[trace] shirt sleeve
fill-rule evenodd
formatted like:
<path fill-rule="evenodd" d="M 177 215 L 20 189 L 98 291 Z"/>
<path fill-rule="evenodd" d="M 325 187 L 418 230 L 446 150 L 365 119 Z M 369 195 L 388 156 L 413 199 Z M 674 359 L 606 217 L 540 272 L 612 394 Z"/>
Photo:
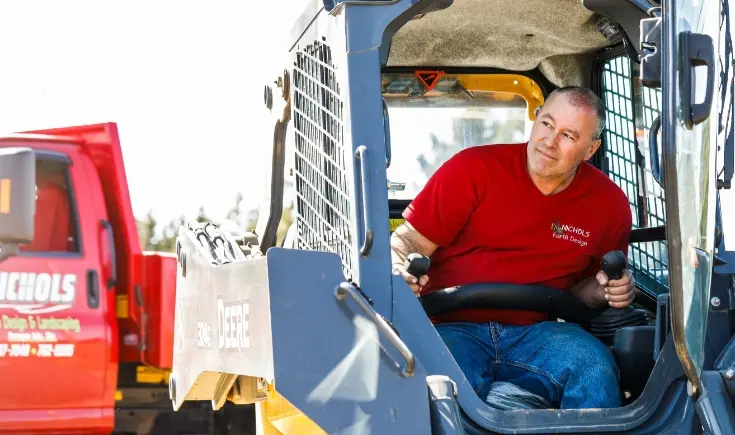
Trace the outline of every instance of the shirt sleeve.
<path fill-rule="evenodd" d="M 482 185 L 482 168 L 480 150 L 473 148 L 468 148 L 457 153 L 447 161 L 432 175 L 423 189 L 410 204 L 403 213 L 403 217 L 423 235 L 438 246 L 445 246 L 453 240 L 466 224 L 479 202 Z"/>

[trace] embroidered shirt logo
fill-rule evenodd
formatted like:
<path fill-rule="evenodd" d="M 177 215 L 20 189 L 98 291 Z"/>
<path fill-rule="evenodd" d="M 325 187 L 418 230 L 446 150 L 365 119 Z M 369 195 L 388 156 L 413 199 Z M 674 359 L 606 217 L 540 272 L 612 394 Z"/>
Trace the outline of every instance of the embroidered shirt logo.
<path fill-rule="evenodd" d="M 590 234 L 589 232 L 581 228 L 569 225 L 562 224 L 555 221 L 551 223 L 552 236 L 557 239 L 568 240 L 582 247 L 586 246 L 588 242 L 582 238 L 589 238 Z"/>

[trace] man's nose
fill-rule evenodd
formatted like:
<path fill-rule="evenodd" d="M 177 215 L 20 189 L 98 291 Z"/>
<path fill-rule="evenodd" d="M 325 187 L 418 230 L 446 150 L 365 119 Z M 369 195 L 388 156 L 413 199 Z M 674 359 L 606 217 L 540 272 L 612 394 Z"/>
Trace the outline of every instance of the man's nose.
<path fill-rule="evenodd" d="M 544 141 L 545 145 L 549 148 L 557 148 L 559 144 L 559 142 L 561 138 L 561 132 L 553 131 L 548 134 Z"/>

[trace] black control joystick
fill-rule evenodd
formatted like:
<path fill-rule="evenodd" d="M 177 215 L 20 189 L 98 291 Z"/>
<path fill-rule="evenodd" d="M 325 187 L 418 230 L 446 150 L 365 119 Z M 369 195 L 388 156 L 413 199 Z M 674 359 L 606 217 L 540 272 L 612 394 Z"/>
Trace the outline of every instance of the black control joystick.
<path fill-rule="evenodd" d="M 417 253 L 410 253 L 407 257 L 404 263 L 404 267 L 407 272 L 418 279 L 427 274 L 430 267 L 430 260 L 427 256 Z"/>
<path fill-rule="evenodd" d="M 648 318 L 644 311 L 637 310 L 630 306 L 622 309 L 610 306 L 606 309 L 596 318 L 592 320 L 590 328 L 591 333 L 608 345 L 612 345 L 617 330 L 621 329 L 627 326 L 639 326 L 648 324 Z M 627 259 L 621 250 L 611 251 L 604 255 L 601 261 L 600 266 L 607 276 L 609 280 L 616 280 L 621 278 L 623 274 L 623 270 L 627 267 Z"/>
<path fill-rule="evenodd" d="M 601 261 L 601 268 L 607 276 L 609 280 L 616 280 L 621 278 L 624 270 L 628 264 L 625 256 L 622 251 L 618 250 L 608 252 L 604 255 Z M 607 311 L 615 310 L 619 311 L 621 309 L 614 307 L 610 307 Z"/>
<path fill-rule="evenodd" d="M 627 265 L 627 261 L 625 256 L 622 251 L 618 250 L 615 251 L 611 251 L 604 255 L 601 261 L 601 268 L 605 273 L 609 280 L 616 280 L 621 278 L 623 271 Z"/>

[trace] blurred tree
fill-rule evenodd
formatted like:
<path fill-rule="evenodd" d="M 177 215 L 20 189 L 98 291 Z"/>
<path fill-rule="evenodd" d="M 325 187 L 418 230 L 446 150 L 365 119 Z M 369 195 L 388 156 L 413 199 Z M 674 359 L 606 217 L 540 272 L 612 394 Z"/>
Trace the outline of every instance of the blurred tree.
<path fill-rule="evenodd" d="M 212 218 L 211 220 L 206 214 L 203 207 L 200 207 L 198 212 L 198 216 L 196 217 L 196 221 L 201 223 L 204 222 L 212 222 Z"/>
<path fill-rule="evenodd" d="M 452 126 L 453 136 L 451 140 L 446 142 L 439 139 L 436 134 L 431 133 L 430 138 L 432 146 L 430 151 L 417 157 L 420 168 L 427 178 L 434 174 L 437 169 L 452 156 L 463 149 L 479 145 L 498 143 L 507 143 L 520 142 L 524 140 L 525 126 L 526 121 L 524 116 L 514 116 L 510 113 L 504 117 L 492 118 L 483 113 L 484 109 L 468 109 L 459 116 L 452 119 Z M 517 113 L 525 115 L 525 110 Z"/>
<path fill-rule="evenodd" d="M 161 226 L 150 210 L 143 219 L 136 219 L 138 234 L 142 249 L 148 251 L 175 252 L 176 240 L 179 228 L 186 223 L 186 218 L 182 215 L 171 220 L 166 224 Z M 243 195 L 239 192 L 235 197 L 235 202 L 233 206 L 226 214 L 224 219 L 218 220 L 213 219 L 208 215 L 203 207 L 199 207 L 196 222 L 211 222 L 221 225 L 224 230 L 229 231 L 237 237 L 248 231 L 252 231 L 256 226 L 258 215 L 256 208 L 243 214 L 242 204 Z M 278 228 L 277 235 L 278 245 L 281 242 L 293 220 L 292 211 L 290 207 L 284 207 L 283 215 Z"/>

